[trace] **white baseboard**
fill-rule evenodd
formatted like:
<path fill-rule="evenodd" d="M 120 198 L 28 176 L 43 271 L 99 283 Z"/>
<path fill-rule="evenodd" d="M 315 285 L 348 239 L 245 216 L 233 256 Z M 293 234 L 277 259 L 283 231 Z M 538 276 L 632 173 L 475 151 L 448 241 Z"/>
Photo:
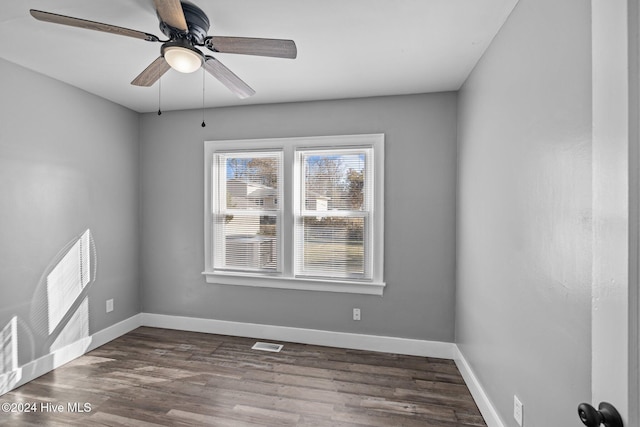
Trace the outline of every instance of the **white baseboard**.
<path fill-rule="evenodd" d="M 126 334 L 143 325 L 142 322 L 142 314 L 137 314 L 133 316 L 98 332 L 92 335 L 92 342 L 88 350 L 89 351 L 93 350 L 121 336 Z"/>
<path fill-rule="evenodd" d="M 456 352 L 456 345 L 451 343 L 382 336 L 347 333 L 269 325 L 235 322 L 207 319 L 146 313 L 142 313 L 142 324 L 146 326 L 179 330 L 264 339 L 343 348 L 384 352 L 428 357 L 454 359 Z"/>
<path fill-rule="evenodd" d="M 57 368 L 112 340 L 121 336 L 141 326 L 141 315 L 138 314 L 100 331 L 94 334 L 54 351 L 28 363 L 13 371 L 5 373 L 0 375 L 0 396 Z"/>
<path fill-rule="evenodd" d="M 488 427 L 505 427 L 506 425 L 502 420 L 475 374 L 459 348 L 456 345 L 456 355 L 454 359 L 456 364 L 480 411 Z"/>

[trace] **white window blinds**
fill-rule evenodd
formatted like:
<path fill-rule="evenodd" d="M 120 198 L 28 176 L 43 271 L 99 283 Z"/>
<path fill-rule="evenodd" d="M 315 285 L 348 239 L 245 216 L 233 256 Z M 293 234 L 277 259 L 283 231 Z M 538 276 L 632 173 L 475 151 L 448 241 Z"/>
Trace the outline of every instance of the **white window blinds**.
<path fill-rule="evenodd" d="M 295 248 L 295 261 L 296 275 L 301 276 L 340 279 L 361 279 L 368 280 L 372 279 L 371 259 L 373 200 L 373 148 L 333 148 L 301 150 L 296 152 L 296 158 L 299 180 L 297 184 Z"/>
<path fill-rule="evenodd" d="M 282 153 L 278 151 L 219 152 L 214 155 L 214 172 L 217 176 L 217 185 L 214 189 L 213 219 L 214 257 L 214 268 L 220 270 L 266 272 L 277 272 L 281 270 L 281 229 L 282 207 L 278 201 L 282 199 Z"/>

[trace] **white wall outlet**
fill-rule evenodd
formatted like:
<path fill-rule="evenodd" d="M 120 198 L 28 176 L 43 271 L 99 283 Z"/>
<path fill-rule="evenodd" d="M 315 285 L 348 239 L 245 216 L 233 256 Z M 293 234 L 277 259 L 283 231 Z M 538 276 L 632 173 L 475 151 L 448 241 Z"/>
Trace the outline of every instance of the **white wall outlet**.
<path fill-rule="evenodd" d="M 114 309 L 114 301 L 113 299 L 110 299 L 106 300 L 106 312 L 108 313 L 113 311 Z"/>
<path fill-rule="evenodd" d="M 357 321 L 361 320 L 361 310 L 358 308 L 354 308 L 353 311 L 353 320 Z"/>
<path fill-rule="evenodd" d="M 523 426 L 523 405 L 522 403 L 516 395 L 514 395 L 514 408 L 513 412 L 514 418 L 518 424 L 519 426 Z"/>

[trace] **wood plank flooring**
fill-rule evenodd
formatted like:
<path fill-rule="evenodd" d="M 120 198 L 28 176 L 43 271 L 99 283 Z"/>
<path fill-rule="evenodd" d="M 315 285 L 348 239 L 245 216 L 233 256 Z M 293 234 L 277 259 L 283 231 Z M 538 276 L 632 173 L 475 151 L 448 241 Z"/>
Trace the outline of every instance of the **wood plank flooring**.
<path fill-rule="evenodd" d="M 450 360 L 418 357 L 287 343 L 279 354 L 252 350 L 253 339 L 141 327 L 1 397 L 0 403 L 15 406 L 29 404 L 36 411 L 17 413 L 0 411 L 0 425 L 21 426 L 197 426 L 260 427 L 269 426 L 360 426 L 454 427 L 486 426 L 454 363 Z"/>

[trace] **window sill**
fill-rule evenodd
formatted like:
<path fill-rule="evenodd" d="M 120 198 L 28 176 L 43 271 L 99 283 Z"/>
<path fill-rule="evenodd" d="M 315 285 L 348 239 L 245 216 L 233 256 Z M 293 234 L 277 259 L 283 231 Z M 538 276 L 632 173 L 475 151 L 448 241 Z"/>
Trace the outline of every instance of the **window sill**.
<path fill-rule="evenodd" d="M 331 281 L 314 279 L 288 278 L 259 275 L 251 276 L 245 274 L 239 275 L 239 274 L 215 272 L 203 272 L 207 283 L 240 286 L 245 286 L 267 288 L 287 289 L 358 294 L 375 295 L 383 296 L 383 291 L 385 286 L 385 282 L 371 282 Z"/>

